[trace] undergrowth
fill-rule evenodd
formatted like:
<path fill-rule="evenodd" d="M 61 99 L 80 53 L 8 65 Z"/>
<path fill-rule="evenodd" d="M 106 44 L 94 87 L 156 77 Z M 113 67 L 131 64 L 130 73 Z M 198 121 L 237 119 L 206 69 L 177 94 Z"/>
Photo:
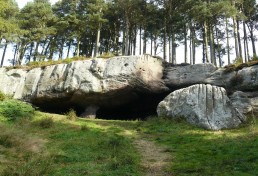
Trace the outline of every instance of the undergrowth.
<path fill-rule="evenodd" d="M 23 118 L 30 119 L 34 116 L 35 109 L 29 104 L 17 100 L 11 99 L 5 99 L 2 101 L 0 101 L 0 116 L 7 119 L 7 120 L 14 121 L 18 120 Z"/>
<path fill-rule="evenodd" d="M 234 71 L 238 71 L 246 67 L 255 66 L 253 65 L 258 65 L 258 61 L 257 57 L 253 57 L 251 60 L 246 63 L 243 63 L 243 60 L 241 58 L 237 58 L 234 62 L 234 64 L 231 64 L 224 67 L 225 68 L 224 72 L 227 73 Z"/>

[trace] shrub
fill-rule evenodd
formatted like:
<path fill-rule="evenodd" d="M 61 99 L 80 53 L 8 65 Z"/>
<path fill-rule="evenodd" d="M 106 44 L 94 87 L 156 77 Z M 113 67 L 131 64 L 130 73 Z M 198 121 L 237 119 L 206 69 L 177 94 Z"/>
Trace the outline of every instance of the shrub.
<path fill-rule="evenodd" d="M 67 114 L 66 112 L 67 119 L 73 121 L 75 121 L 77 118 L 76 111 L 72 109 L 71 108 Z"/>
<path fill-rule="evenodd" d="M 235 71 L 236 67 L 235 65 L 231 64 L 224 67 L 225 68 L 224 73 L 229 73 Z"/>
<path fill-rule="evenodd" d="M 3 101 L 5 99 L 5 95 L 0 91 L 0 101 Z"/>
<path fill-rule="evenodd" d="M 34 116 L 35 110 L 31 105 L 17 100 L 11 99 L 7 99 L 5 100 L 0 102 L 0 113 L 1 115 L 9 120 L 15 121 L 16 120 L 23 118 L 31 119 Z"/>
<path fill-rule="evenodd" d="M 236 65 L 239 65 L 243 63 L 243 59 L 241 58 L 236 58 L 234 61 L 235 66 Z"/>
<path fill-rule="evenodd" d="M 108 52 L 107 53 L 103 53 L 103 54 L 97 57 L 98 58 L 102 58 L 106 59 L 116 56 L 112 53 Z"/>
<path fill-rule="evenodd" d="M 90 130 L 88 126 L 86 125 L 82 125 L 81 127 L 81 131 L 89 131 Z"/>
<path fill-rule="evenodd" d="M 254 55 L 251 59 L 251 61 L 258 61 L 258 56 Z"/>
<path fill-rule="evenodd" d="M 53 118 L 51 117 L 46 117 L 48 118 L 41 119 L 39 122 L 39 126 L 42 128 L 46 129 L 47 128 L 51 128 L 54 124 Z"/>

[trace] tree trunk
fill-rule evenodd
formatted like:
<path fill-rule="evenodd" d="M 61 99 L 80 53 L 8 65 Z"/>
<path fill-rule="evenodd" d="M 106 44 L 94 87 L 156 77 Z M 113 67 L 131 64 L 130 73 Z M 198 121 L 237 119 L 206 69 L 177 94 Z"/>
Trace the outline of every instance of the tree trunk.
<path fill-rule="evenodd" d="M 139 41 L 139 55 L 143 54 L 142 53 L 141 51 L 142 47 L 142 43 L 141 39 L 142 41 L 141 35 L 142 37 L 142 28 L 140 26 L 140 31 L 139 38 L 140 36 Z"/>
<path fill-rule="evenodd" d="M 128 17 L 126 20 L 126 24 L 125 39 L 125 55 L 128 56 L 129 54 L 129 47 L 130 37 L 129 39 L 130 25 Z"/>
<path fill-rule="evenodd" d="M 205 20 L 204 25 L 204 36 L 205 46 L 206 60 L 205 62 L 210 63 L 210 59 L 208 51 L 208 34 L 207 23 Z"/>
<path fill-rule="evenodd" d="M 154 37 L 154 55 L 157 55 L 158 44 L 157 43 L 157 34 L 155 34 Z"/>
<path fill-rule="evenodd" d="M 94 57 L 97 57 L 99 55 L 99 51 L 100 43 L 99 44 L 100 36 L 100 25 L 97 30 L 97 35 L 96 40 L 94 53 Z M 78 52 L 77 55 L 78 57 Z"/>
<path fill-rule="evenodd" d="M 247 35 L 245 23 L 243 20 L 243 24 L 244 38 L 244 48 L 245 62 L 246 64 L 249 60 L 249 57 L 247 49 L 248 49 Z"/>
<path fill-rule="evenodd" d="M 215 57 L 215 52 L 214 43 L 213 28 L 211 24 L 209 28 L 210 40 L 210 53 L 211 63 L 215 65 L 216 67 L 217 65 Z"/>
<path fill-rule="evenodd" d="M 7 48 L 8 44 L 8 42 L 6 41 L 3 52 L 2 57 L 1 63 L 0 67 L 4 67 L 3 66 L 4 61 Z"/>
<path fill-rule="evenodd" d="M 184 57 L 185 63 L 188 63 L 188 45 L 187 47 L 188 44 L 187 39 L 187 35 L 188 29 L 187 28 L 187 24 L 185 25 L 184 36 Z"/>
<path fill-rule="evenodd" d="M 69 41 L 68 47 L 67 54 L 66 58 L 69 58 L 70 51 L 71 45 L 71 41 Z"/>
<path fill-rule="evenodd" d="M 227 51 L 228 61 L 228 65 L 231 63 L 230 58 L 230 50 L 229 39 L 229 35 L 228 22 L 228 18 L 226 18 L 226 32 L 227 46 Z"/>
<path fill-rule="evenodd" d="M 191 46 L 190 44 L 191 48 L 190 46 L 191 51 L 190 49 L 191 53 L 191 64 L 195 64 L 196 60 L 196 49 L 195 38 L 196 40 L 195 28 L 194 23 L 190 28 L 190 40 Z"/>
<path fill-rule="evenodd" d="M 25 47 L 25 42 L 22 41 L 21 44 L 19 51 L 18 58 L 18 63 L 16 64 L 21 65 L 23 57 L 24 57 Z"/>
<path fill-rule="evenodd" d="M 239 52 L 239 47 L 237 34 L 237 30 L 236 17 L 233 17 L 233 27 L 234 33 L 235 47 L 236 58 L 239 58 L 240 57 Z"/>
<path fill-rule="evenodd" d="M 13 58 L 13 62 L 12 65 L 15 66 L 16 62 L 16 60 L 18 52 L 18 44 L 16 44 Z"/>
<path fill-rule="evenodd" d="M 253 51 L 253 57 L 257 56 L 256 53 L 255 39 L 254 37 L 253 30 L 253 26 L 250 26 L 249 29 L 251 39 Z"/>
<path fill-rule="evenodd" d="M 137 40 L 137 28 L 135 28 L 135 32 L 133 44 L 133 48 L 134 52 L 133 50 L 133 55 L 136 55 L 136 48 L 137 42 L 136 44 Z"/>
<path fill-rule="evenodd" d="M 35 53 L 34 51 L 33 61 L 35 62 L 37 57 L 38 53 L 39 42 L 36 43 Z"/>
<path fill-rule="evenodd" d="M 146 31 L 147 31 L 145 27 L 144 26 L 144 31 L 143 44 L 143 54 L 146 54 L 147 50 L 147 40 Z"/>
<path fill-rule="evenodd" d="M 219 67 L 222 67 L 222 63 L 221 54 L 220 55 L 221 49 L 219 43 L 218 33 L 218 29 L 216 26 L 216 38 L 217 46 L 217 50 L 219 61 Z"/>
<path fill-rule="evenodd" d="M 65 38 L 62 38 L 61 43 L 60 49 L 59 52 L 59 59 L 61 59 L 62 61 L 63 57 L 64 51 L 63 53 L 65 42 Z"/>
<path fill-rule="evenodd" d="M 151 36 L 151 55 L 153 55 L 153 38 Z"/>
<path fill-rule="evenodd" d="M 239 20 L 236 20 L 237 26 L 237 35 L 238 41 L 239 53 L 239 57 L 242 58 L 243 58 L 242 51 L 241 39 L 239 29 Z"/>
<path fill-rule="evenodd" d="M 166 27 L 165 25 L 164 30 L 163 44 L 163 58 L 166 62 L 167 58 L 167 32 Z"/>
<path fill-rule="evenodd" d="M 172 58 L 172 43 L 171 34 L 169 34 L 168 40 L 169 40 L 168 44 L 169 52 L 169 63 L 173 63 Z"/>
<path fill-rule="evenodd" d="M 30 62 L 32 57 L 32 53 L 34 48 L 34 42 L 32 42 L 30 46 L 31 47 L 30 50 L 28 61 Z"/>
<path fill-rule="evenodd" d="M 192 66 L 193 63 L 193 59 L 192 61 L 193 56 L 192 55 L 192 31 L 190 27 L 190 37 L 189 44 L 190 58 L 190 63 Z"/>
<path fill-rule="evenodd" d="M 175 42 L 175 34 L 173 31 L 172 35 L 172 39 L 171 37 L 172 41 L 172 63 L 175 64 L 176 64 L 176 48 L 177 46 Z"/>
<path fill-rule="evenodd" d="M 80 55 L 80 41 L 81 40 L 77 39 L 77 43 L 76 56 L 79 57 Z"/>

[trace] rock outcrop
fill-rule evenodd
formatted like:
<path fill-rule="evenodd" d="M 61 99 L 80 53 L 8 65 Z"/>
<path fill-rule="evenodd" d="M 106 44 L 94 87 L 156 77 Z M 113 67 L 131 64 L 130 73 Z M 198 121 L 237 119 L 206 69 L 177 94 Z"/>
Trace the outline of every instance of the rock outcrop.
<path fill-rule="evenodd" d="M 222 87 L 226 89 L 227 93 L 222 93 L 223 97 L 230 96 L 233 106 L 243 113 L 258 112 L 258 65 L 254 65 L 249 67 L 234 69 L 223 68 L 217 69 L 213 64 L 179 65 L 171 65 L 158 58 L 147 55 L 141 56 L 123 56 L 106 59 L 100 59 L 102 58 L 81 61 L 77 61 L 67 64 L 62 64 L 49 66 L 27 70 L 25 69 L 16 69 L 0 68 L 0 91 L 6 94 L 12 95 L 14 98 L 23 100 L 31 103 L 43 110 L 55 112 L 64 112 L 71 108 L 76 109 L 79 115 L 86 116 L 94 118 L 96 116 L 101 117 L 108 116 L 113 117 L 115 112 L 119 117 L 128 118 L 132 118 L 132 116 L 138 116 L 136 118 L 152 115 L 156 113 L 156 108 L 159 102 L 163 100 L 168 94 L 176 90 L 180 92 L 185 91 L 183 88 L 198 84 L 207 84 Z M 213 90 L 220 90 L 223 92 L 221 87 Z M 97 107 L 93 111 L 91 107 Z M 217 103 L 226 103 L 221 100 L 222 101 Z"/>
<path fill-rule="evenodd" d="M 215 86 L 200 84 L 192 86 L 178 90 L 173 92 L 164 99 L 158 106 L 157 111 L 159 116 L 163 116 L 173 118 L 185 118 L 189 123 L 208 129 L 213 130 L 217 130 L 231 128 L 236 127 L 247 119 L 243 115 L 236 109 L 232 105 L 228 97 L 227 98 L 226 90 L 223 88 Z"/>
<path fill-rule="evenodd" d="M 164 98 L 157 96 L 169 90 L 165 85 L 162 79 L 163 75 L 163 60 L 146 55 L 143 56 L 117 57 L 109 59 L 96 59 L 73 62 L 69 64 L 63 64 L 48 66 L 44 68 L 36 68 L 28 71 L 20 69 L 7 70 L 6 68 L 0 68 L 0 89 L 3 93 L 13 95 L 15 98 L 25 100 L 43 108 L 51 108 L 55 109 L 60 108 L 65 108 L 65 106 L 80 106 L 83 110 L 89 106 L 97 106 L 101 108 L 113 108 L 130 105 L 136 105 L 135 101 L 141 102 L 143 98 L 141 97 L 150 97 L 150 94 L 158 99 Z"/>
<path fill-rule="evenodd" d="M 223 68 L 217 70 L 209 75 L 203 82 L 204 83 L 210 84 L 223 87 L 232 91 L 238 91 L 236 90 L 243 91 L 257 91 L 258 89 L 258 65 L 253 65 L 255 66 L 246 67 L 240 70 L 236 71 L 227 71 L 227 69 Z"/>

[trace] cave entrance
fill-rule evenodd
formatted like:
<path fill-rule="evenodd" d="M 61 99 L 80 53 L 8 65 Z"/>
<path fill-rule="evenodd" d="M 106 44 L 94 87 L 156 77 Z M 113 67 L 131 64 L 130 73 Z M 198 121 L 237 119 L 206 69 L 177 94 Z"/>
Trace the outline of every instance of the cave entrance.
<path fill-rule="evenodd" d="M 118 106 L 115 106 L 111 107 L 106 104 L 102 105 L 95 105 L 94 103 L 93 106 L 98 106 L 98 108 L 96 112 L 95 111 L 95 115 L 97 119 L 113 120 L 138 120 L 136 119 L 144 120 L 148 117 L 157 115 L 156 110 L 157 107 L 159 103 L 160 102 L 165 98 L 167 94 L 143 94 L 139 95 L 138 93 L 138 97 L 136 101 Z M 81 116 L 85 113 L 85 109 L 92 105 L 89 105 L 85 107 L 66 101 L 58 101 L 58 103 L 54 103 L 57 101 L 51 101 L 47 102 L 43 102 L 39 104 L 35 104 L 41 111 L 46 112 L 60 114 L 65 114 L 71 110 L 72 109 L 76 111 L 78 117 L 83 117 Z"/>

